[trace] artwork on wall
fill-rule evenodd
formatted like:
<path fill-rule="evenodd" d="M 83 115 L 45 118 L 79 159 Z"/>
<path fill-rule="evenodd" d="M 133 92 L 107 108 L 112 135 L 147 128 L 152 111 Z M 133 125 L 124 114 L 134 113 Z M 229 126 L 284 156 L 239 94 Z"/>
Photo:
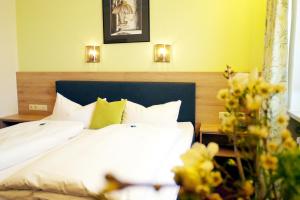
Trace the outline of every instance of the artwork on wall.
<path fill-rule="evenodd" d="M 115 43 L 119 43 L 142 42 L 150 42 L 150 34 L 149 11 L 149 0 L 103 0 L 103 17 L 104 39 L 104 44 Z"/>

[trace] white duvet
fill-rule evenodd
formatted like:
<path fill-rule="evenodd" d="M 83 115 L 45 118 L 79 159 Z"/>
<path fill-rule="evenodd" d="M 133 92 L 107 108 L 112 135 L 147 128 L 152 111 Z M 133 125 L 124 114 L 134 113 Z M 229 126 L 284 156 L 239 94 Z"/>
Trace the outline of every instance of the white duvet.
<path fill-rule="evenodd" d="M 82 132 L 83 128 L 83 124 L 79 122 L 55 121 L 45 121 L 41 121 L 29 122 L 20 124 L 6 128 L 0 130 L 0 171 L 25 161 L 47 151 L 52 148 L 64 143 L 77 135 Z"/>
<path fill-rule="evenodd" d="M 166 162 L 169 160 L 179 160 L 179 155 L 189 147 L 191 141 L 191 137 L 182 142 L 182 133 L 179 128 L 159 128 L 143 124 L 139 124 L 134 127 L 127 125 L 113 125 L 97 131 L 84 130 L 85 133 L 62 149 L 58 149 L 35 161 L 0 183 L 0 191 L 41 191 L 56 194 L 65 194 L 80 197 L 93 197 L 98 196 L 105 184 L 104 177 L 105 173 L 111 173 L 125 181 L 159 183 L 173 183 L 172 178 L 168 172 L 169 172 L 174 162 Z M 138 193 L 130 189 L 113 194 L 114 199 L 139 199 L 130 197 L 127 195 L 141 197 L 141 188 Z M 167 170 L 166 178 L 159 178 L 163 168 Z M 173 188 L 173 198 L 176 198 L 176 188 Z M 179 146 L 179 149 L 174 149 L 180 142 L 185 144 Z M 172 155 L 172 151 L 177 152 Z"/>

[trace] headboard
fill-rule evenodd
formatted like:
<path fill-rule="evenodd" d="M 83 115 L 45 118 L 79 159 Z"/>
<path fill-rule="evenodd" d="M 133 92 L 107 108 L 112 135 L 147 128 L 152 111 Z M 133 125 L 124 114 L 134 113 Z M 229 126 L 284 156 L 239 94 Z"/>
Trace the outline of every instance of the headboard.
<path fill-rule="evenodd" d="M 195 111 L 196 89 L 195 83 L 182 83 L 166 82 L 168 83 L 160 82 L 113 82 L 91 81 L 56 81 L 56 91 L 69 99 L 82 105 L 86 105 L 95 101 L 98 97 L 105 98 L 109 101 L 116 101 L 122 98 L 132 101 L 147 107 L 152 105 L 165 103 L 171 101 L 181 100 L 182 103 L 178 119 L 179 122 L 184 122 L 188 121 L 193 123 L 195 126 Z"/>

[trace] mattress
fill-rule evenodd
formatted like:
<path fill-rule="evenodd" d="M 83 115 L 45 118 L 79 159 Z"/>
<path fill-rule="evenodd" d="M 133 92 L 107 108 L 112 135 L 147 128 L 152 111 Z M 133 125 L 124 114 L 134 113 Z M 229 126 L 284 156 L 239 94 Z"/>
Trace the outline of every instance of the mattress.
<path fill-rule="evenodd" d="M 120 192 L 116 192 L 109 195 L 108 198 L 112 199 L 125 200 L 131 199 L 132 200 L 144 199 L 159 200 L 176 200 L 177 196 L 178 189 L 175 185 L 171 171 L 172 167 L 181 163 L 179 156 L 187 150 L 190 146 L 192 141 L 194 129 L 191 123 L 178 123 L 179 130 L 178 134 L 171 143 L 164 153 L 165 155 L 160 158 L 160 164 L 156 166 L 157 168 L 153 170 L 150 178 L 141 176 L 138 171 L 136 176 L 143 179 L 129 180 L 138 181 L 143 180 L 143 181 L 155 183 L 161 183 L 174 184 L 174 187 L 168 188 L 164 188 L 157 192 L 150 188 L 129 188 L 124 190 Z M 83 196 L 79 195 L 73 195 L 69 196 L 64 194 L 58 194 L 54 192 L 47 192 L 28 190 L 9 190 L 0 192 L 0 196 L 2 196 L 2 199 L 34 199 L 39 198 L 52 200 L 50 199 L 92 199 L 92 197 Z M 85 134 L 88 135 L 93 133 L 86 131 Z M 84 135 L 76 139 L 78 142 Z M 38 159 L 32 162 L 39 162 Z M 139 163 L 137 164 L 143 165 L 143 163 Z M 122 177 L 126 179 L 126 175 Z M 91 186 L 92 188 L 95 186 Z"/>

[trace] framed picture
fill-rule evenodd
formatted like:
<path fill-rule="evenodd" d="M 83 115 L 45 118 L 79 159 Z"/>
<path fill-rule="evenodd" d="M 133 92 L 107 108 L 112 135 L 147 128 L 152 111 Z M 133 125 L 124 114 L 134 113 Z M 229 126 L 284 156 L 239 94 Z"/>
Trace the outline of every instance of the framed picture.
<path fill-rule="evenodd" d="M 150 33 L 149 10 L 149 0 L 103 0 L 103 18 L 104 40 L 104 44 L 117 43 L 145 42 L 150 42 Z"/>

